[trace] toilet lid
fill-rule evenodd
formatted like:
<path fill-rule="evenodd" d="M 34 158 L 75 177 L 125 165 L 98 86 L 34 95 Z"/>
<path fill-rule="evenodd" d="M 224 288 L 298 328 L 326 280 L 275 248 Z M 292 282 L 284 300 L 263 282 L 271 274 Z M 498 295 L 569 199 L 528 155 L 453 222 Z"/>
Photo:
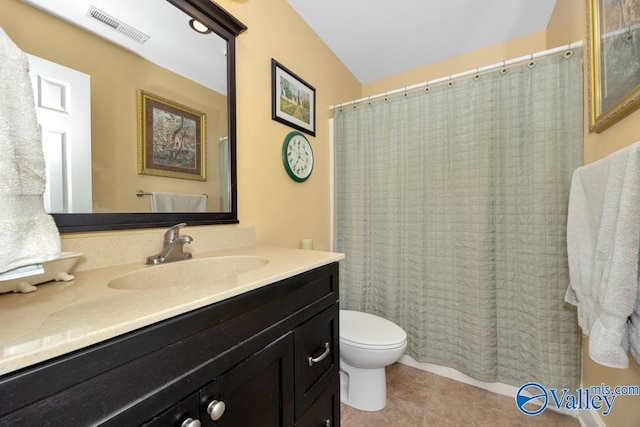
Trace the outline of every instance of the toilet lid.
<path fill-rule="evenodd" d="M 369 347 L 389 347 L 399 345 L 406 341 L 407 336 L 404 330 L 394 323 L 378 316 L 363 312 L 346 310 L 340 310 L 340 321 L 339 325 L 340 335 L 340 339 L 354 344 Z"/>

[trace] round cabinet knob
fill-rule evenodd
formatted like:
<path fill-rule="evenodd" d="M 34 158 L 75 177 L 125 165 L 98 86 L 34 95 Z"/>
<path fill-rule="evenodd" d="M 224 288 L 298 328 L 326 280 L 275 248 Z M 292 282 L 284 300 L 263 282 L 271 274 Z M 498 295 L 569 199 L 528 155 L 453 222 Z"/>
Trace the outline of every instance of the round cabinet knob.
<path fill-rule="evenodd" d="M 181 425 L 181 427 L 201 427 L 201 422 L 198 420 L 197 419 L 187 418 Z"/>
<path fill-rule="evenodd" d="M 225 411 L 226 407 L 225 402 L 221 401 L 212 400 L 207 407 L 207 412 L 210 416 L 211 420 L 216 421 L 220 419 L 223 415 Z"/>

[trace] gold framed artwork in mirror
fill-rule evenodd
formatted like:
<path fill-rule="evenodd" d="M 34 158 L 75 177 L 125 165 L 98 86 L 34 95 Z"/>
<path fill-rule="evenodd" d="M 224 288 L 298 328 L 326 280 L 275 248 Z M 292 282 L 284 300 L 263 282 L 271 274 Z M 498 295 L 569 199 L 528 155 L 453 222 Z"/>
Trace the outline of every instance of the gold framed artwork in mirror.
<path fill-rule="evenodd" d="M 587 75 L 589 91 L 589 131 L 599 133 L 603 131 L 640 107 L 640 0 L 588 0 L 588 46 L 586 50 L 588 71 Z"/>
<path fill-rule="evenodd" d="M 206 181 L 206 114 L 194 109 L 140 89 L 137 94 L 138 126 L 138 174 Z"/>

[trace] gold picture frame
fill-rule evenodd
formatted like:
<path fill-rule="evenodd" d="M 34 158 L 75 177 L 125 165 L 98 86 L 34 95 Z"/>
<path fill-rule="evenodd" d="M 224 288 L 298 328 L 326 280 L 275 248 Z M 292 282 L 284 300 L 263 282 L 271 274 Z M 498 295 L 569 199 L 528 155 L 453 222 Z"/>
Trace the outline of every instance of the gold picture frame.
<path fill-rule="evenodd" d="M 143 90 L 138 90 L 137 96 L 138 118 L 138 174 L 184 179 L 206 181 L 206 114 L 191 108 Z"/>
<path fill-rule="evenodd" d="M 637 109 L 640 105 L 640 0 L 587 0 L 588 21 L 587 56 L 589 99 L 589 131 L 600 133 Z"/>

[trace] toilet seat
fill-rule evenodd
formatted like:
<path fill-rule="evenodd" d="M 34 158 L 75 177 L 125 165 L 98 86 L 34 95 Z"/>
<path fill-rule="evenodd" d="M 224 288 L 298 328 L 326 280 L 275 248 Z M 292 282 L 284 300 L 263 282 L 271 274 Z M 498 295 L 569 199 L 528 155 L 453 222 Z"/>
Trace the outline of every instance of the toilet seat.
<path fill-rule="evenodd" d="M 407 335 L 404 330 L 394 323 L 378 316 L 362 312 L 346 310 L 340 310 L 340 341 L 346 344 L 365 349 L 379 350 L 400 348 L 406 344 Z"/>
<path fill-rule="evenodd" d="M 361 343 L 355 342 L 350 341 L 345 339 L 340 339 L 340 343 L 347 345 L 351 345 L 351 346 L 366 350 L 391 350 L 400 348 L 406 345 L 406 340 L 402 341 L 398 343 L 387 345 L 369 345 Z"/>

